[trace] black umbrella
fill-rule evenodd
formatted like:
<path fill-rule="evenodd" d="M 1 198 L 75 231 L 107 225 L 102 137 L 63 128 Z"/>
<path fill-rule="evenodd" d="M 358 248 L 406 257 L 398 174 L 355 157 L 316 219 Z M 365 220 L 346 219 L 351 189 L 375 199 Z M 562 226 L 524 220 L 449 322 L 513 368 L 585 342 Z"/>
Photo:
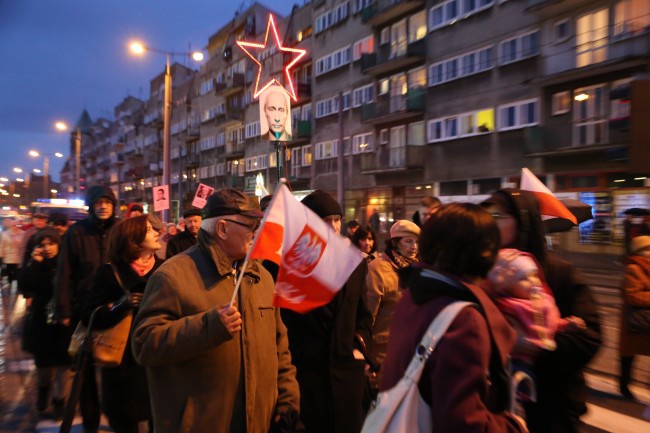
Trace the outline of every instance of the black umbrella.
<path fill-rule="evenodd" d="M 650 211 L 644 208 L 640 208 L 634 207 L 636 208 L 631 208 L 624 211 L 623 214 L 628 215 L 639 216 L 643 216 L 650 215 Z"/>
<path fill-rule="evenodd" d="M 566 198 L 568 199 L 559 199 L 576 218 L 579 224 L 586 221 L 593 219 L 592 206 L 578 200 Z M 567 231 L 576 225 L 573 222 L 565 218 L 555 217 L 543 221 L 543 225 L 546 233 L 553 233 Z"/>

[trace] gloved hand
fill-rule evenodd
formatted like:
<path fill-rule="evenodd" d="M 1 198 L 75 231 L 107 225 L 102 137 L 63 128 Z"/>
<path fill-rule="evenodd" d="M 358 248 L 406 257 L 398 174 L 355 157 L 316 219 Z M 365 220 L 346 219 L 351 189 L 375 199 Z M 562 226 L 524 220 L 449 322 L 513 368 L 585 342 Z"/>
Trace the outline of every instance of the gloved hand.
<path fill-rule="evenodd" d="M 130 302 L 133 307 L 134 308 L 138 308 L 140 305 L 142 301 L 143 295 L 142 293 L 132 293 L 128 295 L 128 297 Z"/>

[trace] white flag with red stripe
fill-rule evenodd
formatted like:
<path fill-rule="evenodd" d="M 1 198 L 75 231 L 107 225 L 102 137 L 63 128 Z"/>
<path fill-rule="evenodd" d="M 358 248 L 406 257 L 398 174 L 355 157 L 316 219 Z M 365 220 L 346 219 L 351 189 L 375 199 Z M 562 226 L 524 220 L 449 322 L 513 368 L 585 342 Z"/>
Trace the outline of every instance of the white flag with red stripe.
<path fill-rule="evenodd" d="M 536 197 L 539 203 L 542 219 L 558 218 L 564 218 L 571 221 L 577 225 L 577 218 L 571 212 L 530 170 L 522 167 L 520 189 L 532 192 Z"/>
<path fill-rule="evenodd" d="M 293 196 L 285 185 L 281 184 L 274 195 L 248 257 L 271 260 L 280 266 L 276 282 L 274 305 L 300 312 L 305 312 L 328 303 L 343 286 L 351 274 L 363 259 L 362 253 L 328 226 L 319 216 L 301 203 Z"/>

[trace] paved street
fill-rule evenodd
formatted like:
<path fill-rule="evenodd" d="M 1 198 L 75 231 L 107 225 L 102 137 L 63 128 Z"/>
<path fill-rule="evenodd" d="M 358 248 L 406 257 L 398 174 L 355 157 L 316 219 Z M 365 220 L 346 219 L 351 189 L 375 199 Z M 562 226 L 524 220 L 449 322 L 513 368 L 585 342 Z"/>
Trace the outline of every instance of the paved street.
<path fill-rule="evenodd" d="M 634 375 L 637 380 L 631 387 L 632 391 L 638 398 L 639 402 L 632 402 L 621 399 L 617 392 L 616 372 L 617 368 L 615 348 L 616 344 L 616 333 L 620 303 L 616 287 L 619 276 L 615 270 L 586 270 L 586 275 L 594 285 L 597 295 L 597 300 L 605 328 L 605 346 L 590 366 L 587 377 L 590 390 L 588 415 L 584 417 L 583 433 L 600 433 L 604 432 L 627 433 L 637 433 L 650 431 L 650 422 L 644 420 L 643 413 L 650 401 L 650 392 L 648 385 L 650 378 L 650 359 L 646 357 L 638 360 Z M 5 287 L 2 291 L 2 301 L 0 305 L 0 433 L 24 433 L 28 432 L 51 433 L 58 432 L 58 424 L 52 421 L 39 419 L 34 406 L 35 398 L 35 382 L 34 365 L 29 356 L 20 350 L 20 337 L 21 321 L 24 311 L 24 302 Z M 76 419 L 72 432 L 81 433 L 80 419 Z M 104 419 L 102 425 L 103 431 L 110 431 Z"/>

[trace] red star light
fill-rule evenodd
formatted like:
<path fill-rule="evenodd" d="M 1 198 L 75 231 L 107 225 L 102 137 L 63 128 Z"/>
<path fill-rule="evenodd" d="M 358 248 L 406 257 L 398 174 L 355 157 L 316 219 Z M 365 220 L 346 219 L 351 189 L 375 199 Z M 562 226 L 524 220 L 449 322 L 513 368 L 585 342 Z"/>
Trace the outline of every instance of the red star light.
<path fill-rule="evenodd" d="M 258 50 L 262 50 L 266 49 L 270 30 L 272 29 L 276 44 L 279 51 L 297 54 L 289 63 L 284 66 L 284 72 L 288 86 L 286 89 L 291 96 L 293 100 L 297 102 L 297 97 L 291 77 L 291 69 L 302 57 L 306 55 L 306 50 L 302 49 L 283 47 L 276 28 L 272 15 L 269 15 L 269 19 L 263 44 L 243 41 L 236 41 L 237 45 L 258 65 L 258 71 L 253 96 L 257 99 L 262 92 L 274 83 L 283 86 L 277 79 L 271 78 L 262 86 L 260 86 L 260 80 L 262 72 L 262 64 L 248 49 Z"/>

